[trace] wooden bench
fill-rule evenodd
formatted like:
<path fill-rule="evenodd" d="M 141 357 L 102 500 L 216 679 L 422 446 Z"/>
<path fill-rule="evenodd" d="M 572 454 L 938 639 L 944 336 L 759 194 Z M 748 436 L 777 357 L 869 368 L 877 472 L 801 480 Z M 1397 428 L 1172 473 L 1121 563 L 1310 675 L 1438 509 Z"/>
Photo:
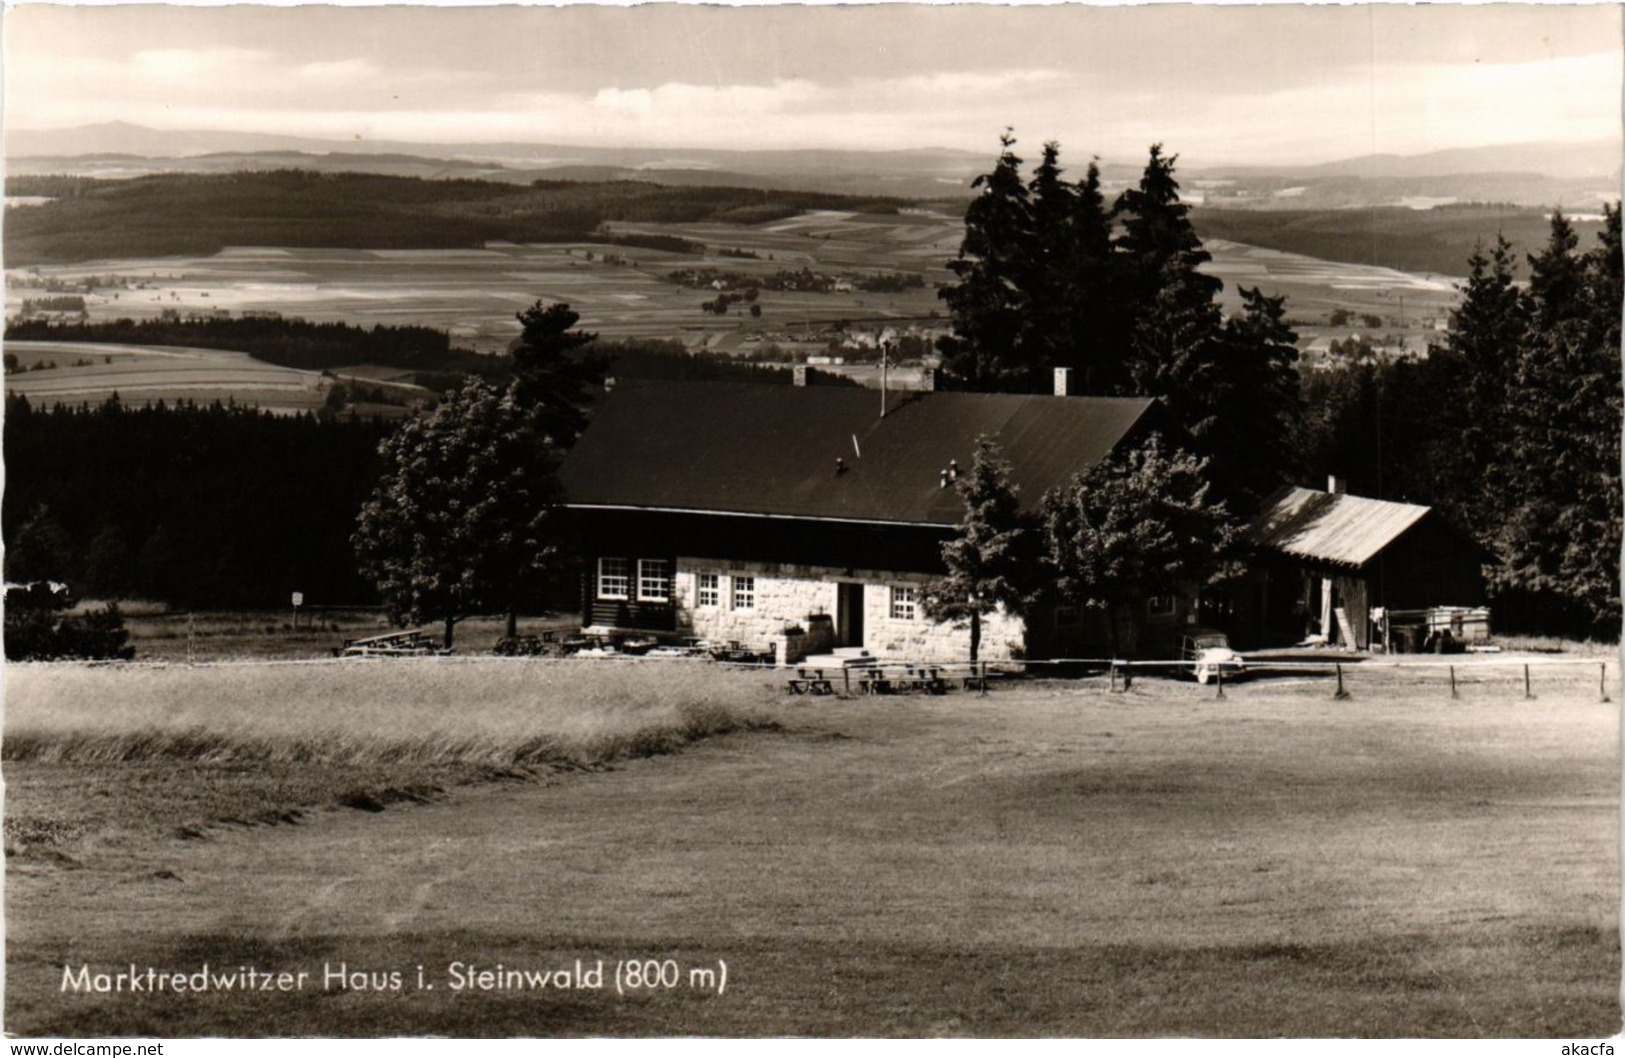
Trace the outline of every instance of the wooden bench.
<path fill-rule="evenodd" d="M 882 663 L 864 668 L 856 677 L 859 690 L 869 694 L 882 694 L 916 690 L 933 694 L 946 693 L 947 685 L 939 666 L 908 663 Z"/>
<path fill-rule="evenodd" d="M 788 680 L 789 690 L 796 695 L 807 694 L 830 695 L 835 694 L 834 678 L 829 671 L 822 667 L 797 667 L 796 674 Z"/>
<path fill-rule="evenodd" d="M 1000 674 L 988 670 L 985 663 L 975 662 L 947 663 L 937 666 L 940 676 L 949 684 L 965 691 L 977 690 L 985 692 L 991 680 Z"/>

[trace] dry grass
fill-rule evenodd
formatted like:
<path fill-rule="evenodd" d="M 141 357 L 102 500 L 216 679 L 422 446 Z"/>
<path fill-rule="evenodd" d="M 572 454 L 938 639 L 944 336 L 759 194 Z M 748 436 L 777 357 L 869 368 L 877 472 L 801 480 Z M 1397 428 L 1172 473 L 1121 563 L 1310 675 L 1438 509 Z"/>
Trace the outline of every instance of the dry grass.
<path fill-rule="evenodd" d="M 340 806 L 375 811 L 398 801 L 425 801 L 470 782 L 519 779 L 671 751 L 695 739 L 761 723 L 760 706 L 769 698 L 760 677 L 699 663 L 671 665 L 444 658 L 422 660 L 222 663 L 201 666 L 21 664 L 8 667 L 3 758 L 10 792 L 4 824 L 8 853 L 67 855 L 167 834 L 198 838 L 215 824 L 293 824 L 314 808 Z"/>
<path fill-rule="evenodd" d="M 263 762 L 467 764 L 521 766 L 564 760 L 585 764 L 674 747 L 685 740 L 733 729 L 755 713 L 764 700 L 763 678 L 702 663 L 622 663 L 439 658 L 297 663 L 240 663 L 203 666 L 22 664 L 9 668 L 3 760 L 114 764 L 155 760 L 219 763 Z"/>

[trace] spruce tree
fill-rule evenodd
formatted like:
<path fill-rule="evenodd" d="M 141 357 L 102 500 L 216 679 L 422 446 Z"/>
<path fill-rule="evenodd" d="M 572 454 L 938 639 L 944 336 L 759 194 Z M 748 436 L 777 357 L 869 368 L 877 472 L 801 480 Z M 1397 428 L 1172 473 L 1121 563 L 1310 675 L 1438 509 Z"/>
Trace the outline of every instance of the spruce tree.
<path fill-rule="evenodd" d="M 1080 393 L 1108 394 L 1120 391 L 1125 382 L 1125 353 L 1129 324 L 1112 244 L 1113 214 L 1105 202 L 1098 164 L 1092 160 L 1082 181 L 1077 184 L 1072 199 L 1074 212 L 1071 224 L 1069 317 L 1067 323 L 1071 345 L 1064 363 L 1079 372 Z"/>
<path fill-rule="evenodd" d="M 1022 357 L 1030 323 L 1031 300 L 1022 280 L 1028 274 L 1033 238 L 1033 224 L 1029 194 L 1021 173 L 1022 160 L 1012 152 L 1016 141 L 1008 128 L 1001 137 L 1001 152 L 992 172 L 977 177 L 972 186 L 980 190 L 967 209 L 964 235 L 958 257 L 948 265 L 958 281 L 938 291 L 949 310 L 954 330 L 937 341 L 944 371 L 958 388 L 997 392 L 1022 387 L 1034 373 Z"/>
<path fill-rule="evenodd" d="M 1027 336 L 1020 358 L 1030 366 L 1029 385 L 1040 387 L 1049 368 L 1075 365 L 1071 319 L 1082 292 L 1074 284 L 1076 189 L 1062 178 L 1057 142 L 1045 143 L 1043 156 L 1029 184 L 1032 221 L 1032 244 L 1026 264 L 1026 274 L 1020 281 L 1030 303 Z"/>
<path fill-rule="evenodd" d="M 1191 296 L 1216 296 L 1223 285 L 1217 278 L 1196 272 L 1200 265 L 1210 262 L 1212 257 L 1203 247 L 1188 217 L 1189 207 L 1179 199 L 1179 185 L 1173 176 L 1178 155 L 1163 157 L 1161 144 L 1151 145 L 1149 158 L 1138 185 L 1121 193 L 1115 211 L 1124 217 L 1123 232 L 1116 240 L 1116 248 L 1125 258 L 1133 294 L 1142 302 L 1150 300 L 1165 283 L 1166 270 L 1171 261 L 1180 261 L 1180 270 L 1191 273 Z"/>
<path fill-rule="evenodd" d="M 1620 434 L 1625 411 L 1619 363 L 1621 286 L 1619 209 L 1609 208 L 1599 246 L 1581 256 L 1574 253 L 1578 241 L 1561 212 L 1553 215 L 1551 239 L 1544 251 L 1530 258 L 1532 278 L 1528 295 L 1531 324 L 1522 343 L 1514 380 L 1512 412 L 1505 463 L 1508 512 L 1497 547 L 1504 561 L 1497 578 L 1501 587 L 1559 603 L 1566 613 L 1547 617 L 1568 623 L 1570 630 L 1617 637 L 1620 619 L 1619 565 L 1621 546 Z"/>
<path fill-rule="evenodd" d="M 1508 475 L 1518 471 L 1509 464 L 1508 444 L 1513 427 L 1511 416 L 1518 399 L 1515 387 L 1520 348 L 1530 323 L 1528 303 L 1515 281 L 1516 260 L 1510 243 L 1499 234 L 1492 248 L 1477 247 L 1468 262 L 1469 276 L 1461 288 L 1462 300 L 1451 314 L 1449 332 L 1443 345 L 1429 349 L 1426 387 L 1432 394 L 1450 394 L 1450 399 L 1437 403 L 1432 412 L 1439 427 L 1431 456 L 1439 469 L 1438 487 L 1430 498 L 1454 520 L 1488 542 L 1494 527 L 1505 522 Z"/>
<path fill-rule="evenodd" d="M 572 446 L 585 426 L 593 389 L 604 377 L 608 362 L 585 347 L 596 341 L 597 334 L 573 330 L 580 317 L 565 303 L 546 304 L 540 300 L 517 316 L 523 331 L 511 349 L 517 400 L 536 414 L 536 423 L 545 436 L 562 449 Z"/>
<path fill-rule="evenodd" d="M 923 611 L 934 621 L 966 622 L 970 631 L 970 661 L 979 660 L 982 616 L 1001 608 L 1016 615 L 1024 611 L 1036 558 L 1036 539 L 1020 510 L 1017 492 L 1010 480 L 1010 467 L 1000 456 L 998 446 L 989 436 L 978 437 L 970 468 L 954 485 L 966 509 L 954 537 L 942 545 L 941 555 L 948 574 L 926 588 Z"/>
<path fill-rule="evenodd" d="M 1286 455 L 1301 412 L 1297 366 L 1297 335 L 1285 321 L 1285 298 L 1266 296 L 1259 288 L 1241 288 L 1243 311 L 1225 321 L 1221 341 L 1221 378 L 1211 394 L 1214 418 L 1207 445 L 1212 454 L 1211 474 L 1220 494 L 1237 514 L 1250 515 L 1265 497 L 1288 479 L 1294 469 Z"/>

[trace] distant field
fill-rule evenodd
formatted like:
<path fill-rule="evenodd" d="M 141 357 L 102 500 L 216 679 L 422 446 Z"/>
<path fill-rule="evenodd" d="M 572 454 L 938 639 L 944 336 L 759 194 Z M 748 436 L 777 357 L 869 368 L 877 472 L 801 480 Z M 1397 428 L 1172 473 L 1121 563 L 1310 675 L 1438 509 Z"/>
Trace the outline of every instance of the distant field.
<path fill-rule="evenodd" d="M 1003 686 L 991 694 L 852 700 L 794 698 L 711 667 L 579 662 L 569 666 L 492 661 L 109 668 L 17 666 L 8 683 L 7 1030 L 25 1035 L 1126 1036 L 1602 1037 L 1619 1030 L 1619 705 L 1597 703 L 1596 672 L 1543 680 L 1532 703 L 1516 681 L 1482 680 L 1453 701 L 1442 683 L 1392 669 L 1354 670 L 1349 701 L 1331 702 L 1324 680 L 1260 680 L 1233 686 L 1225 702 L 1193 684 L 1143 678 L 1125 695 L 1096 680 Z M 660 705 L 698 696 L 779 725 L 707 738 L 674 754 L 567 772 L 521 767 L 531 732 L 620 730 L 650 718 L 657 748 L 676 747 Z M 238 967 L 314 975 L 307 988 L 282 994 L 64 995 L 64 966 L 111 972 L 132 964 L 166 970 Z M 604 988 L 451 992 L 449 964 L 552 970 L 578 960 L 607 967 Z M 671 960 L 680 972 L 671 988 L 614 990 L 617 961 Z M 324 964 L 403 975 L 400 989 L 323 988 Z M 727 966 L 727 988 L 688 971 Z M 645 702 L 637 682 L 652 674 L 660 688 Z"/>
<path fill-rule="evenodd" d="M 1513 243 L 1521 266 L 1525 255 L 1539 250 L 1549 238 L 1549 215 L 1544 208 L 1486 205 L 1414 210 L 1395 206 L 1344 209 L 1262 210 L 1199 208 L 1192 213 L 1192 221 L 1203 240 L 1226 239 L 1334 261 L 1383 266 L 1409 271 L 1463 277 L 1468 273 L 1468 260 L 1477 244 L 1492 246 L 1498 231 Z M 1573 220 L 1583 251 L 1595 247 L 1601 223 L 1595 216 Z"/>
<path fill-rule="evenodd" d="M 447 330 L 458 344 L 498 353 L 519 333 L 515 314 L 539 298 L 567 302 L 582 315 L 581 326 L 612 338 L 677 338 L 689 345 L 742 354 L 772 343 L 817 351 L 837 320 L 870 332 L 883 327 L 945 329 L 948 323 L 934 288 L 950 278 L 945 265 L 956 254 L 962 226 L 958 218 L 925 211 L 881 215 L 823 211 L 752 226 L 715 223 L 610 225 L 617 233 L 676 236 L 706 245 L 703 255 L 588 244 L 533 246 L 493 244 L 481 250 L 343 250 L 235 248 L 207 257 L 106 261 L 31 269 L 39 278 L 78 282 L 86 277 L 116 275 L 145 288 L 101 292 L 87 298 L 90 318 L 151 317 L 165 311 L 255 311 L 358 324 L 420 324 Z M 1224 306 L 1228 312 L 1240 307 L 1240 284 L 1288 296 L 1290 317 L 1316 324 L 1338 307 L 1383 318 L 1384 329 L 1420 347 L 1457 297 L 1449 280 L 1357 264 L 1341 264 L 1214 239 L 1212 272 L 1225 280 Z M 805 267 L 836 276 L 897 272 L 923 275 L 926 287 L 894 294 L 762 291 L 762 317 L 748 317 L 737 304 L 727 316 L 710 316 L 699 309 L 713 291 L 683 288 L 665 278 L 680 268 L 710 268 L 754 276 Z M 1357 324 L 1340 329 L 1303 327 L 1304 342 L 1372 330 Z M 17 311 L 27 288 L 7 291 L 7 312 Z M 755 257 L 723 255 L 722 250 L 745 251 Z"/>
<path fill-rule="evenodd" d="M 303 411 L 320 407 L 324 396 L 319 373 L 282 368 L 255 360 L 246 354 L 205 349 L 53 342 L 6 342 L 6 353 L 16 356 L 22 366 L 35 368 L 5 376 L 6 391 L 27 396 L 35 405 L 99 403 L 115 393 L 132 405 L 158 401 L 192 400 L 202 404 L 227 399 L 272 410 Z M 36 368 L 49 362 L 55 367 Z"/>

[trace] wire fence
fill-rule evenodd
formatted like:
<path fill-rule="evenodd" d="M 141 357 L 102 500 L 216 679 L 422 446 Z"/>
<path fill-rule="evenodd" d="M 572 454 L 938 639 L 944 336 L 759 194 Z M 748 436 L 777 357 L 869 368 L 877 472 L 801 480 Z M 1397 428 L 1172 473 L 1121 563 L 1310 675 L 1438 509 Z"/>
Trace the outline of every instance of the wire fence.
<path fill-rule="evenodd" d="M 431 656 L 267 659 L 239 658 L 89 663 L 125 667 L 235 667 L 240 666 L 437 664 L 706 666 L 730 670 L 759 672 L 789 684 L 812 668 L 825 674 L 843 695 L 866 693 L 858 688 L 876 684 L 860 677 L 868 669 L 904 668 L 918 672 L 937 669 L 962 681 L 972 675 L 984 693 L 988 687 L 1013 686 L 1029 680 L 1097 682 L 1104 679 L 1108 693 L 1126 693 L 1143 677 L 1211 688 L 1214 699 L 1247 695 L 1252 689 L 1311 681 L 1331 700 L 1351 700 L 1365 690 L 1377 692 L 1384 688 L 1436 689 L 1441 699 L 1460 701 L 1487 694 L 1536 701 L 1543 691 L 1593 694 L 1599 703 L 1613 702 L 1618 691 L 1619 662 L 1593 658 L 1461 658 L 1454 661 L 1412 658 L 1243 659 L 1242 667 L 1215 666 L 1201 678 L 1193 661 L 1124 659 L 1104 657 L 969 662 L 964 659 L 871 659 L 845 666 L 776 665 L 772 660 L 742 661 L 707 657 L 614 653 L 583 657 L 572 655 L 498 655 L 485 652 Z"/>

